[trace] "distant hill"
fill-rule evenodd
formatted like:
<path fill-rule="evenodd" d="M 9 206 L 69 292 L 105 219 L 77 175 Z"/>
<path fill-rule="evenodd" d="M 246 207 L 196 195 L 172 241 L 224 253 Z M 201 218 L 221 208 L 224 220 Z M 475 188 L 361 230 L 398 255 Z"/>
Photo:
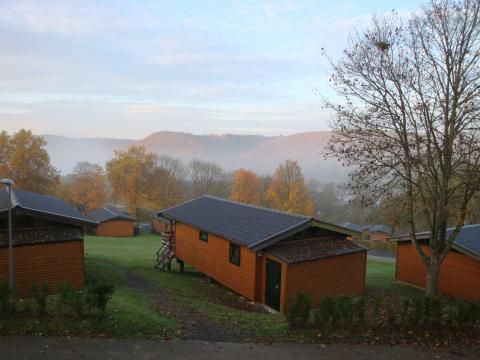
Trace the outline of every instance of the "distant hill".
<path fill-rule="evenodd" d="M 272 174 L 279 164 L 287 159 L 298 160 L 307 179 L 314 178 L 324 182 L 342 182 L 346 180 L 347 171 L 334 159 L 324 160 L 322 152 L 330 136 L 330 132 L 309 132 L 290 135 L 269 137 L 254 135 L 195 135 L 186 133 L 161 131 L 152 134 L 140 140 L 97 138 L 80 139 L 49 135 L 43 136 L 48 143 L 47 149 L 52 159 L 52 163 L 64 173 L 70 173 L 77 161 L 85 160 L 103 165 L 113 156 L 114 149 L 125 149 L 130 145 L 144 145 L 149 151 L 178 158 L 186 162 L 194 158 L 198 158 L 216 162 L 227 170 L 233 170 L 240 167 L 248 168 L 262 175 Z"/>

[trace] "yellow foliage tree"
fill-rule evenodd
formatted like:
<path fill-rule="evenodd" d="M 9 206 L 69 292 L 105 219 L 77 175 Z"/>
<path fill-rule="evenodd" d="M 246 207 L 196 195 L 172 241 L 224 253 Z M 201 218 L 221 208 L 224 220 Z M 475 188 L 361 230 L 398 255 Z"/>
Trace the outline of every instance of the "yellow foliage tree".
<path fill-rule="evenodd" d="M 149 190 L 152 186 L 152 180 L 155 178 L 154 173 L 156 157 L 154 153 L 147 153 L 144 147 L 140 146 L 130 146 L 127 151 L 114 151 L 115 157 L 106 163 L 107 176 L 111 186 L 113 199 L 123 201 L 129 210 L 135 213 L 138 219 L 140 208 L 148 206 L 150 199 Z"/>
<path fill-rule="evenodd" d="M 267 198 L 271 207 L 276 209 L 293 213 L 298 213 L 308 215 L 313 215 L 315 210 L 315 205 L 311 198 L 300 167 L 296 161 L 287 160 L 285 163 L 280 165 L 275 172 L 271 183 L 267 192 Z"/>
<path fill-rule="evenodd" d="M 69 184 L 68 189 L 69 200 L 81 211 L 85 213 L 95 208 L 103 206 L 106 199 L 105 182 L 106 180 L 104 171 L 102 167 L 96 164 L 92 164 L 88 162 L 78 162 L 72 175 L 72 180 Z"/>
<path fill-rule="evenodd" d="M 249 170 L 243 169 L 238 169 L 233 174 L 230 198 L 232 200 L 250 204 L 259 204 L 261 199 L 259 191 L 260 187 L 260 183 L 259 179 L 255 173 Z"/>
<path fill-rule="evenodd" d="M 52 194 L 55 192 L 60 180 L 59 173 L 57 169 L 51 165 L 49 155 L 45 148 L 46 144 L 45 140 L 41 137 L 33 135 L 31 131 L 22 129 L 10 137 L 5 131 L 0 133 L 0 177 L 7 177 L 13 179 L 15 183 L 15 187 L 26 190 L 46 194 Z"/>

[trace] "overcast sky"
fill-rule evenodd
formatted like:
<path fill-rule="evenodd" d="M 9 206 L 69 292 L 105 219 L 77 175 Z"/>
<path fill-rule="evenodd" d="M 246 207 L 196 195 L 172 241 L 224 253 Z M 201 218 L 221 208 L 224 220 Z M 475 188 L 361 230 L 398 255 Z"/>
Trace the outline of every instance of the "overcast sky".
<path fill-rule="evenodd" d="M 198 134 L 242 133 L 272 135 L 328 129 L 328 115 L 322 112 L 319 93 L 328 96 L 330 91 L 327 85 L 328 67 L 321 55 L 322 46 L 335 58 L 339 58 L 350 33 L 367 25 L 373 12 L 380 13 L 394 9 L 407 13 L 419 7 L 420 2 L 412 0 L 380 1 L 331 1 L 313 0 L 273 1 L 248 0 L 192 1 L 181 0 L 131 1 L 37 1 L 0 1 L 0 128 L 11 132 L 23 127 L 31 129 L 38 134 L 54 134 L 79 137 L 141 138 L 153 132 L 163 130 L 190 132 Z"/>

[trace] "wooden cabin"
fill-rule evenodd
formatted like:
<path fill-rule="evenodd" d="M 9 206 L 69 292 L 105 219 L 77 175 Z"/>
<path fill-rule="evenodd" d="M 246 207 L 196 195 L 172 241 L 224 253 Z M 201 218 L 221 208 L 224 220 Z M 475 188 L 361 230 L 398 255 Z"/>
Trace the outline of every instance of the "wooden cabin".
<path fill-rule="evenodd" d="M 137 220 L 131 216 L 128 212 L 120 208 L 112 206 L 106 206 L 101 208 L 95 209 L 90 212 L 86 215 L 100 224 L 94 229 L 94 235 L 108 237 L 130 237 L 135 235 L 135 224 Z"/>
<path fill-rule="evenodd" d="M 466 300 L 472 300 L 476 301 L 480 300 L 480 224 L 464 226 L 454 241 L 451 251 L 448 253 L 441 266 L 438 278 L 438 291 L 443 294 Z M 401 282 L 424 288 L 426 283 L 426 267 L 416 252 L 407 235 L 398 237 L 392 239 L 397 242 L 396 265 L 396 279 Z M 417 233 L 417 238 L 421 244 L 423 250 L 428 253 L 429 232 Z M 453 227 L 447 230 L 447 235 L 453 231 Z"/>
<path fill-rule="evenodd" d="M 55 293 L 60 285 L 68 282 L 77 289 L 83 288 L 85 279 L 84 272 L 84 261 L 83 226 L 96 226 L 96 223 L 88 219 L 75 209 L 63 201 L 55 198 L 12 188 L 13 252 L 15 296 L 20 297 L 27 297 L 34 284 L 41 286 L 47 283 L 50 293 Z M 0 193 L 0 282 L 9 283 L 8 231 L 8 218 L 9 198 L 6 188 L 1 188 Z"/>
<path fill-rule="evenodd" d="M 208 196 L 203 196 L 193 200 L 159 212 L 158 217 L 170 222 L 172 231 L 164 235 L 165 242 L 159 251 L 157 263 L 158 267 L 163 268 L 174 258 L 182 263 L 187 263 L 218 282 L 249 299 L 266 305 L 283 313 L 287 301 L 299 293 L 310 293 L 314 305 L 318 304 L 321 297 L 333 295 L 362 295 L 365 289 L 366 250 L 345 238 L 356 234 L 350 230 L 306 216 L 282 212 Z"/>

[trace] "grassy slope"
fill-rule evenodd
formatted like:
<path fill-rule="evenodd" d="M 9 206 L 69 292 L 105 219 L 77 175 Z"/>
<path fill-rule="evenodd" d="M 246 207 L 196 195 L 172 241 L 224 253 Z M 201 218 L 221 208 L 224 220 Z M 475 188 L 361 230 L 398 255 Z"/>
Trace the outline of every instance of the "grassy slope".
<path fill-rule="evenodd" d="M 201 275 L 192 268 L 187 265 L 185 275 L 179 274 L 177 266 L 173 264 L 172 272 L 161 272 L 153 268 L 155 254 L 159 246 L 159 238 L 154 235 L 142 235 L 135 238 L 109 238 L 91 237 L 87 238 L 85 250 L 87 258 L 95 260 L 107 259 L 112 262 L 141 274 L 154 284 L 175 294 L 179 301 L 193 306 L 208 316 L 226 324 L 233 324 L 251 332 L 260 337 L 277 337 L 286 333 L 287 329 L 286 321 L 280 316 L 237 309 L 220 304 L 216 299 L 227 296 L 231 294 L 228 290 L 199 281 Z M 387 291 L 409 296 L 415 296 L 422 293 L 416 289 L 394 283 L 395 264 L 372 261 L 368 261 L 367 270 L 367 289 L 372 292 L 379 291 Z"/>
<path fill-rule="evenodd" d="M 177 266 L 173 262 L 172 272 L 162 272 L 153 268 L 156 252 L 160 244 L 158 236 L 152 235 L 142 235 L 135 238 L 114 238 L 88 237 L 85 244 L 85 251 L 87 258 L 99 261 L 106 259 L 120 266 L 125 267 L 142 275 L 148 279 L 154 284 L 169 290 L 177 296 L 179 301 L 193 306 L 206 315 L 223 323 L 234 324 L 261 337 L 279 335 L 288 329 L 283 317 L 232 308 L 214 301 L 216 296 L 232 296 L 228 290 L 213 285 L 209 285 L 199 281 L 200 274 L 187 265 L 183 275 L 179 274 Z"/>
<path fill-rule="evenodd" d="M 111 257 L 113 253 L 119 254 L 125 251 L 129 253 L 139 249 L 144 251 L 144 257 L 151 249 L 143 245 L 149 241 L 153 245 L 155 238 L 140 239 L 140 247 L 131 242 L 138 239 L 129 239 L 130 243 L 121 239 L 117 244 L 118 239 L 103 239 L 90 237 L 85 240 L 86 253 L 85 260 L 87 278 L 91 277 L 100 278 L 115 285 L 115 291 L 107 309 L 107 315 L 100 320 L 92 316 L 88 316 L 82 319 L 71 316 L 59 316 L 56 304 L 58 297 L 54 295 L 49 297 L 47 311 L 49 315 L 39 316 L 35 313 L 35 302 L 28 300 L 21 301 L 17 307 L 18 311 L 12 318 L 0 319 L 0 334 L 8 334 L 87 335 L 102 335 L 120 337 L 130 337 L 145 336 L 156 337 L 171 336 L 177 328 L 176 322 L 167 316 L 156 312 L 145 299 L 142 294 L 128 287 L 121 266 L 102 260 Z M 145 263 L 140 254 L 136 261 L 140 263 Z M 119 263 L 128 263 L 125 255 Z M 121 247 L 122 241 L 127 247 Z"/>
<path fill-rule="evenodd" d="M 159 271 L 153 268 L 156 252 L 160 244 L 158 236 L 153 235 L 143 235 L 133 238 L 112 238 L 88 236 L 85 241 L 85 256 L 87 277 L 100 277 L 115 284 L 115 293 L 109 305 L 105 319 L 101 320 L 88 319 L 81 321 L 74 318 L 64 318 L 52 315 L 47 318 L 36 319 L 30 315 L 18 315 L 12 320 L 0 320 L 0 333 L 78 334 L 103 334 L 120 337 L 139 336 L 160 336 L 173 333 L 177 328 L 176 322 L 164 314 L 157 312 L 143 295 L 128 286 L 124 275 L 125 270 L 133 271 L 149 280 L 152 284 L 168 291 L 180 302 L 194 307 L 207 316 L 226 324 L 237 326 L 252 333 L 258 338 L 269 339 L 278 339 L 287 334 L 287 326 L 283 317 L 274 315 L 233 308 L 218 300 L 237 296 L 222 287 L 202 281 L 202 275 L 186 265 L 186 274 L 180 275 L 175 263 L 171 273 Z M 394 264 L 369 261 L 367 269 L 367 287 L 369 292 L 385 291 L 415 296 L 421 291 L 394 283 Z M 51 297 L 51 314 L 55 313 L 55 297 Z"/>

